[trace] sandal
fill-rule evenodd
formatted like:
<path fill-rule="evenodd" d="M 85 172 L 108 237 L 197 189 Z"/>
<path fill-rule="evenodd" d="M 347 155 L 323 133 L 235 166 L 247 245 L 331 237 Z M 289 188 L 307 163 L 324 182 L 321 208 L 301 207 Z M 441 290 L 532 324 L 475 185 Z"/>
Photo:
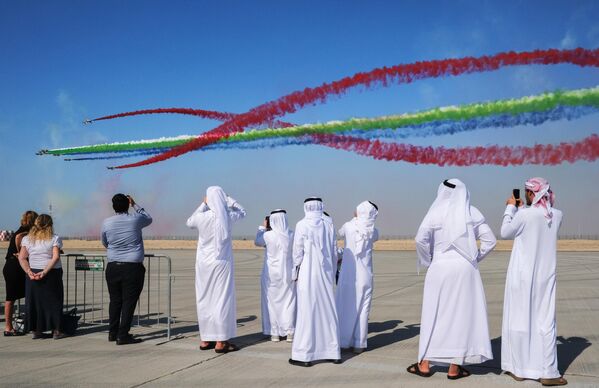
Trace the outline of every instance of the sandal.
<path fill-rule="evenodd" d="M 216 349 L 215 347 L 215 352 L 218 353 L 226 353 L 231 352 L 238 351 L 240 348 L 233 344 L 228 342 L 226 342 L 226 346 L 221 349 Z"/>
<path fill-rule="evenodd" d="M 542 378 L 538 381 L 544 386 L 559 386 L 568 384 L 567 380 L 562 377 L 558 377 L 560 378 Z"/>
<path fill-rule="evenodd" d="M 429 372 L 422 372 L 419 368 L 419 364 L 417 363 L 415 363 L 411 365 L 405 370 L 410 373 L 423 377 L 428 377 L 432 376 L 433 373 L 429 370 Z"/>
<path fill-rule="evenodd" d="M 457 365 L 458 369 L 458 371 L 457 375 L 453 376 L 452 376 L 448 374 L 447 377 L 447 378 L 451 380 L 455 380 L 470 376 L 471 374 L 470 372 L 461 366 L 459 365 Z"/>
<path fill-rule="evenodd" d="M 12 331 L 4 331 L 4 337 L 18 336 L 22 336 L 25 334 L 21 332 L 19 332 L 13 329 Z"/>
<path fill-rule="evenodd" d="M 520 382 L 525 380 L 526 379 L 517 376 L 511 372 L 507 371 L 506 370 L 505 374 L 511 377 L 516 381 Z"/>
<path fill-rule="evenodd" d="M 205 341 L 208 342 L 208 345 L 204 346 L 200 345 L 199 348 L 201 350 L 207 350 L 214 349 L 216 345 L 216 342 L 209 341 Z"/>

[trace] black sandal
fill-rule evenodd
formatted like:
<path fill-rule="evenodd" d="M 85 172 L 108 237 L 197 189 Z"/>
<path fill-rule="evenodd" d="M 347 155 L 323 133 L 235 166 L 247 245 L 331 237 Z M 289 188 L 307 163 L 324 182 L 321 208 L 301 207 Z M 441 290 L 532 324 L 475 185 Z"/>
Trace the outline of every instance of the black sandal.
<path fill-rule="evenodd" d="M 313 366 L 313 363 L 311 362 L 299 361 L 291 359 L 288 360 L 289 364 L 297 366 L 305 367 L 309 367 Z"/>
<path fill-rule="evenodd" d="M 221 349 L 216 349 L 215 347 L 215 352 L 220 354 L 222 353 L 226 353 L 231 352 L 238 351 L 240 348 L 233 344 L 228 342 L 226 342 L 226 346 Z"/>
<path fill-rule="evenodd" d="M 24 333 L 14 330 L 10 331 L 4 331 L 4 337 L 21 336 L 25 335 L 24 334 Z"/>
<path fill-rule="evenodd" d="M 459 365 L 457 365 L 458 369 L 458 371 L 457 375 L 453 376 L 447 375 L 447 378 L 451 380 L 455 380 L 470 376 L 471 374 L 470 372 L 461 366 Z"/>
<path fill-rule="evenodd" d="M 429 372 L 422 372 L 419 368 L 419 363 L 415 363 L 411 365 L 406 369 L 409 373 L 417 375 L 423 377 L 427 377 L 425 378 L 431 377 L 433 373 L 429 370 Z"/>
<path fill-rule="evenodd" d="M 216 342 L 209 341 L 205 341 L 209 343 L 207 344 L 209 345 L 205 346 L 200 345 L 199 348 L 201 350 L 207 350 L 214 349 L 216 345 Z"/>

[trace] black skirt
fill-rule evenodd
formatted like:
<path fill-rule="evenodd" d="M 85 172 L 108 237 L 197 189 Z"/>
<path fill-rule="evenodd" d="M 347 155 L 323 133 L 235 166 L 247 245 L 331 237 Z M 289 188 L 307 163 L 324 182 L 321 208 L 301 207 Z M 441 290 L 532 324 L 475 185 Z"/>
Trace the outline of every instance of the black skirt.
<path fill-rule="evenodd" d="M 41 332 L 53 330 L 61 331 L 61 322 L 63 307 L 63 285 L 62 278 L 63 272 L 60 267 L 59 269 L 51 269 L 43 279 L 34 281 L 27 279 L 26 286 L 27 290 L 26 309 L 26 332 L 32 331 Z M 43 270 L 32 269 L 32 272 L 37 273 Z"/>
<path fill-rule="evenodd" d="M 17 258 L 13 256 L 6 259 L 3 271 L 6 287 L 6 301 L 15 301 L 25 297 L 25 290 L 26 274 L 22 269 Z"/>

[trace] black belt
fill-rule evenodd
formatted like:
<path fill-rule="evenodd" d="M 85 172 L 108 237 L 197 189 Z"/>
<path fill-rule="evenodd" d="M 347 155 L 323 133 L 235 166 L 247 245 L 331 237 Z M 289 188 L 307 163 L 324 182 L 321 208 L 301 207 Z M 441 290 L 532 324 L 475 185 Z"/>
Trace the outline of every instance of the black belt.
<path fill-rule="evenodd" d="M 124 265 L 141 265 L 144 263 L 140 262 L 123 262 L 115 261 L 111 261 L 107 264 Z"/>

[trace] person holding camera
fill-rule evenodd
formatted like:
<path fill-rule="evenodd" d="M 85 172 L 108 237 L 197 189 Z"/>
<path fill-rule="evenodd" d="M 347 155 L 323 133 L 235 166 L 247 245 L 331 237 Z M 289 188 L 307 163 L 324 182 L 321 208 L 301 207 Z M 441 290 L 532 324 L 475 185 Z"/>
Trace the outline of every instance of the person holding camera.
<path fill-rule="evenodd" d="M 562 221 L 562 211 L 553 208 L 555 198 L 547 179 L 537 177 L 527 180 L 525 184 L 525 198 L 527 207 L 522 206 L 521 200 L 514 195 L 507 200 L 501 228 L 501 236 L 505 239 L 514 239 L 513 247 L 508 268 L 505 291 L 502 330 L 502 369 L 518 382 L 527 379 L 539 380 L 544 385 L 564 385 L 568 382 L 559 374 L 557 357 L 555 300 L 556 296 L 556 257 L 558 232 Z M 518 195 L 518 190 L 513 191 Z"/>
<path fill-rule="evenodd" d="M 196 274 L 195 281 L 197 312 L 201 341 L 200 350 L 215 349 L 215 353 L 226 353 L 239 350 L 237 346 L 228 341 L 236 335 L 236 305 L 232 240 L 232 225 L 246 216 L 246 211 L 236 200 L 226 194 L 220 186 L 212 186 L 207 189 L 204 200 L 192 215 L 188 218 L 186 224 L 189 228 L 198 229 L 198 242 L 196 258 Z"/>
<path fill-rule="evenodd" d="M 120 193 L 113 196 L 112 203 L 115 215 L 104 220 L 101 231 L 101 240 L 107 251 L 107 267 L 105 273 L 110 300 L 109 307 L 109 341 L 116 341 L 116 345 L 134 344 L 143 341 L 138 338 L 134 338 L 129 332 L 135 309 L 144 284 L 145 269 L 143 265 L 144 255 L 144 247 L 142 235 L 142 229 L 152 224 L 152 218 L 143 208 L 139 207 L 132 197 Z M 129 214 L 130 205 L 135 211 Z"/>
<path fill-rule="evenodd" d="M 292 279 L 293 265 L 292 251 L 293 237 L 293 231 L 289 229 L 286 211 L 282 209 L 271 211 L 270 216 L 266 217 L 263 225 L 258 228 L 255 240 L 255 246 L 265 247 L 264 264 L 261 276 L 261 305 L 263 334 L 271 337 L 271 341 L 279 342 L 281 337 L 286 337 L 287 342 L 292 342 L 295 325 L 296 306 L 295 283 Z"/>
<path fill-rule="evenodd" d="M 338 231 L 338 235 L 344 238 L 344 244 L 343 255 L 336 295 L 336 305 L 338 314 L 340 331 L 340 345 L 342 349 L 352 348 L 353 353 L 360 354 L 367 348 L 368 320 L 372 300 L 373 284 L 373 270 L 372 261 L 373 243 L 379 239 L 378 229 L 374 226 L 378 213 L 378 208 L 373 202 L 365 201 L 357 206 L 353 219 L 345 223 Z"/>

